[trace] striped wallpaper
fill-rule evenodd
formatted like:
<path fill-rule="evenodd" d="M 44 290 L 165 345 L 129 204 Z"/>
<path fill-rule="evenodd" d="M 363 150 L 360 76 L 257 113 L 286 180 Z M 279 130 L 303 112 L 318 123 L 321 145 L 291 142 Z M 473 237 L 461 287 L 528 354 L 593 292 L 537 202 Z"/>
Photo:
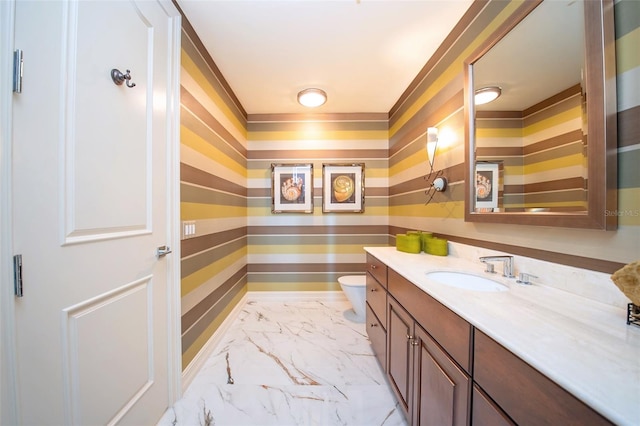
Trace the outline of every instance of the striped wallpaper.
<path fill-rule="evenodd" d="M 181 220 L 195 222 L 196 234 L 181 240 L 181 298 L 182 362 L 184 370 L 195 357 L 247 290 L 247 166 L 246 115 L 229 95 L 211 59 L 201 47 L 198 39 L 187 21 L 183 20 L 181 72 Z"/>
<path fill-rule="evenodd" d="M 618 99 L 619 210 L 619 230 L 614 232 L 464 222 L 464 157 L 463 62 L 522 2 L 492 0 L 475 2 L 434 56 L 425 59 L 426 65 L 388 114 L 282 115 L 269 114 L 247 115 L 191 28 L 187 20 L 183 19 L 181 142 L 182 219 L 196 222 L 196 236 L 182 240 L 182 336 L 183 366 L 187 367 L 247 290 L 336 290 L 338 275 L 364 272 L 364 246 L 394 244 L 393 235 L 411 229 L 428 230 L 472 243 L 497 243 L 507 247 L 522 247 L 588 259 L 627 263 L 640 257 L 640 143 L 640 1 L 622 0 L 615 1 Z M 271 163 L 312 163 L 314 168 L 314 214 L 291 213 L 271 214 Z M 365 163 L 365 213 L 322 213 L 322 164 Z M 440 150 L 434 167 L 443 170 L 450 184 L 446 192 L 437 194 L 429 205 L 425 205 L 427 162 L 425 150 L 426 127 L 440 127 Z M 526 148 L 531 158 L 543 155 L 538 147 L 557 142 L 545 135 Z M 532 161 L 529 175 L 537 175 Z"/>
<path fill-rule="evenodd" d="M 388 169 L 388 127 L 387 116 L 383 114 L 341 114 L 312 116 L 272 115 L 256 115 L 248 117 L 248 232 L 249 290 L 339 290 L 338 276 L 348 274 L 362 274 L 365 270 L 365 246 L 388 245 L 387 173 Z M 349 164 L 364 163 L 365 197 L 364 213 L 323 213 L 322 186 L 323 164 Z M 271 163 L 282 164 L 309 163 L 313 165 L 313 213 L 272 213 L 272 186 Z"/>
<path fill-rule="evenodd" d="M 577 85 L 524 111 L 477 111 L 476 116 L 476 157 L 478 161 L 495 162 L 501 165 L 501 191 L 499 199 L 499 207 L 505 211 L 520 211 L 531 208 L 544 208 L 550 211 L 584 211 L 586 207 L 586 179 L 587 175 L 585 149 L 586 138 L 583 133 L 581 86 Z"/>
<path fill-rule="evenodd" d="M 611 232 L 517 225 L 468 223 L 464 221 L 464 61 L 523 3 L 499 1 L 476 2 L 434 57 L 430 59 L 418 77 L 390 112 L 389 207 L 390 235 L 413 229 L 430 231 L 469 243 L 542 250 L 549 253 L 564 253 L 575 256 L 626 263 L 639 259 L 640 253 L 640 175 L 637 170 L 640 159 L 640 18 L 640 2 L 629 0 L 615 1 L 619 148 L 618 153 L 619 173 L 618 210 L 608 213 L 618 215 L 618 230 Z M 543 172 L 536 158 L 544 158 L 543 149 L 546 143 L 563 145 L 558 150 L 565 150 L 564 158 L 555 169 L 572 168 L 581 169 L 581 136 L 575 131 L 579 129 L 579 107 L 575 105 L 564 113 L 577 129 L 566 131 L 566 142 L 549 139 L 526 122 L 522 131 L 537 143 L 526 147 L 528 158 L 522 167 L 537 181 L 521 191 L 538 191 L 539 173 Z M 424 150 L 427 127 L 437 126 L 445 134 L 443 150 L 439 150 L 436 168 L 444 171 L 451 185 L 445 193 L 437 194 L 429 205 L 424 205 L 426 199 L 423 193 L 426 156 Z M 580 172 L 576 172 L 575 179 L 553 184 L 580 186 Z M 573 196 L 577 201 L 582 197 L 576 188 Z"/>
<path fill-rule="evenodd" d="M 640 162 L 640 12 L 640 2 L 633 0 L 617 0 L 615 4 L 616 32 L 616 48 L 618 119 L 618 175 L 619 222 L 623 225 L 631 225 L 640 226 L 640 173 L 638 169 Z M 635 244 L 632 248 L 636 258 L 640 258 L 640 237 L 635 229 Z"/>

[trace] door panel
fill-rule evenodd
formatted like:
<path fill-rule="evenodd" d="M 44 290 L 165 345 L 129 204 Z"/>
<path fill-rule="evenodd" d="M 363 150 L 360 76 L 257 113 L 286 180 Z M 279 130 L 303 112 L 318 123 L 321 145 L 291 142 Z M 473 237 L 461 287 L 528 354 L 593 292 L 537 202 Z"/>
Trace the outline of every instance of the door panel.
<path fill-rule="evenodd" d="M 177 319 L 170 316 L 178 256 L 156 257 L 156 247 L 178 243 L 174 205 L 172 155 L 177 140 L 173 134 L 177 119 L 173 114 L 178 80 L 174 72 L 179 50 L 179 16 L 171 3 L 146 1 L 38 2 L 16 2 L 16 46 L 25 51 L 24 92 L 13 97 L 13 184 L 12 195 L 14 252 L 23 255 L 24 297 L 15 301 L 16 348 L 19 422 L 25 424 L 154 424 L 170 403 L 169 383 L 171 347 L 170 333 Z M 111 68 L 131 69 L 134 88 L 114 85 L 110 75 Z"/>
<path fill-rule="evenodd" d="M 151 231 L 152 161 L 154 130 L 164 132 L 162 128 L 154 129 L 153 104 L 154 95 L 152 82 L 154 45 L 152 17 L 138 12 L 136 5 L 131 2 L 81 2 L 69 4 L 66 32 L 67 56 L 63 60 L 69 78 L 62 94 L 64 133 L 65 201 L 67 225 L 65 242 L 87 241 Z M 117 68 L 124 73 L 130 68 L 135 88 L 115 85 L 109 75 L 111 68 Z M 91 38 L 86 34 L 97 34 Z"/>
<path fill-rule="evenodd" d="M 113 418 L 121 418 L 126 412 L 128 405 L 133 404 L 153 385 L 153 359 L 162 359 L 162 355 L 154 353 L 164 348 L 157 348 L 150 340 L 155 326 L 151 319 L 153 287 L 152 277 L 148 276 L 137 281 L 120 287 L 108 293 L 64 310 L 64 319 L 63 343 L 67 353 L 66 379 L 70 386 L 73 417 L 80 424 L 106 424 Z M 117 373 L 106 376 L 95 365 L 110 366 L 117 366 Z M 114 323 L 114 318 L 120 318 L 119 323 Z M 121 332 L 123 327 L 127 329 L 126 333 Z"/>
<path fill-rule="evenodd" d="M 153 60 L 156 40 L 153 36 L 153 16 L 143 16 L 132 2 L 81 2 L 69 4 L 65 64 L 67 69 L 69 90 L 63 93 L 63 123 L 66 128 L 64 142 L 65 157 L 64 186 L 66 234 L 67 242 L 82 241 L 151 231 L 151 173 L 153 130 L 153 101 L 154 94 L 150 71 L 154 69 Z M 130 68 L 136 87 L 116 86 L 108 77 L 111 67 L 120 69 L 123 73 Z M 96 131 L 104 143 L 95 143 Z M 76 57 L 91 59 L 77 61 Z"/>

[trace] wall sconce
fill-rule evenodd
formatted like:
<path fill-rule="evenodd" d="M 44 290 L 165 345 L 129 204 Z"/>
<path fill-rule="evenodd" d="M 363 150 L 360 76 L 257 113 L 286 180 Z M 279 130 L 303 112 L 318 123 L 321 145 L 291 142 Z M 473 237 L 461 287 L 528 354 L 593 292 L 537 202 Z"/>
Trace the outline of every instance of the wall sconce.
<path fill-rule="evenodd" d="M 424 178 L 429 183 L 429 187 L 424 193 L 429 197 L 425 204 L 429 204 L 436 192 L 444 192 L 447 186 L 447 180 L 443 175 L 442 177 L 443 171 L 441 170 L 437 171 L 434 176 L 434 166 L 438 142 L 438 129 L 435 127 L 429 127 L 427 130 L 427 139 L 426 148 L 428 160 L 430 167 L 430 173 Z"/>
<path fill-rule="evenodd" d="M 299 92 L 297 96 L 297 100 L 301 105 L 312 108 L 322 106 L 327 100 L 327 94 L 323 90 L 315 88 L 309 88 Z"/>

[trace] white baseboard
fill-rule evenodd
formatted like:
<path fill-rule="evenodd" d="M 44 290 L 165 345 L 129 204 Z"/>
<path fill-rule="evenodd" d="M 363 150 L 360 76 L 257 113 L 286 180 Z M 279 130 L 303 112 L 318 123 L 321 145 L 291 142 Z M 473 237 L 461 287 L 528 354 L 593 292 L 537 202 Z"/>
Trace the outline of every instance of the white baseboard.
<path fill-rule="evenodd" d="M 182 393 L 186 390 L 202 367 L 208 358 L 214 351 L 233 322 L 238 316 L 247 302 L 252 301 L 268 300 L 273 301 L 308 301 L 312 300 L 341 301 L 347 301 L 346 297 L 342 291 L 249 291 L 244 295 L 207 342 L 185 369 L 182 374 Z"/>
<path fill-rule="evenodd" d="M 208 358 L 212 353 L 230 326 L 237 317 L 246 303 L 248 294 L 247 292 L 232 310 L 215 332 L 184 370 L 182 374 L 182 392 L 184 393 L 189 386 Z"/>
<path fill-rule="evenodd" d="M 246 295 L 248 300 L 264 300 L 287 301 L 308 301 L 313 300 L 342 301 L 347 301 L 346 297 L 342 291 L 249 291 Z"/>

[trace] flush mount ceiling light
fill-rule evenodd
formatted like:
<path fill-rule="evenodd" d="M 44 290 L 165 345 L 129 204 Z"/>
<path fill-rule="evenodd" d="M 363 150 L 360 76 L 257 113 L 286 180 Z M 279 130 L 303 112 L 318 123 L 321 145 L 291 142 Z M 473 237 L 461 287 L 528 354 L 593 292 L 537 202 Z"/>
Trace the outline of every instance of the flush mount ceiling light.
<path fill-rule="evenodd" d="M 312 108 L 317 107 L 322 105 L 326 102 L 327 98 L 327 94 L 323 90 L 315 88 L 310 88 L 300 91 L 297 97 L 299 103 L 304 106 Z"/>
<path fill-rule="evenodd" d="M 498 98 L 501 94 L 501 88 L 497 86 L 493 86 L 489 87 L 486 87 L 476 90 L 474 99 L 475 105 L 480 105 L 488 103 L 493 101 Z"/>

